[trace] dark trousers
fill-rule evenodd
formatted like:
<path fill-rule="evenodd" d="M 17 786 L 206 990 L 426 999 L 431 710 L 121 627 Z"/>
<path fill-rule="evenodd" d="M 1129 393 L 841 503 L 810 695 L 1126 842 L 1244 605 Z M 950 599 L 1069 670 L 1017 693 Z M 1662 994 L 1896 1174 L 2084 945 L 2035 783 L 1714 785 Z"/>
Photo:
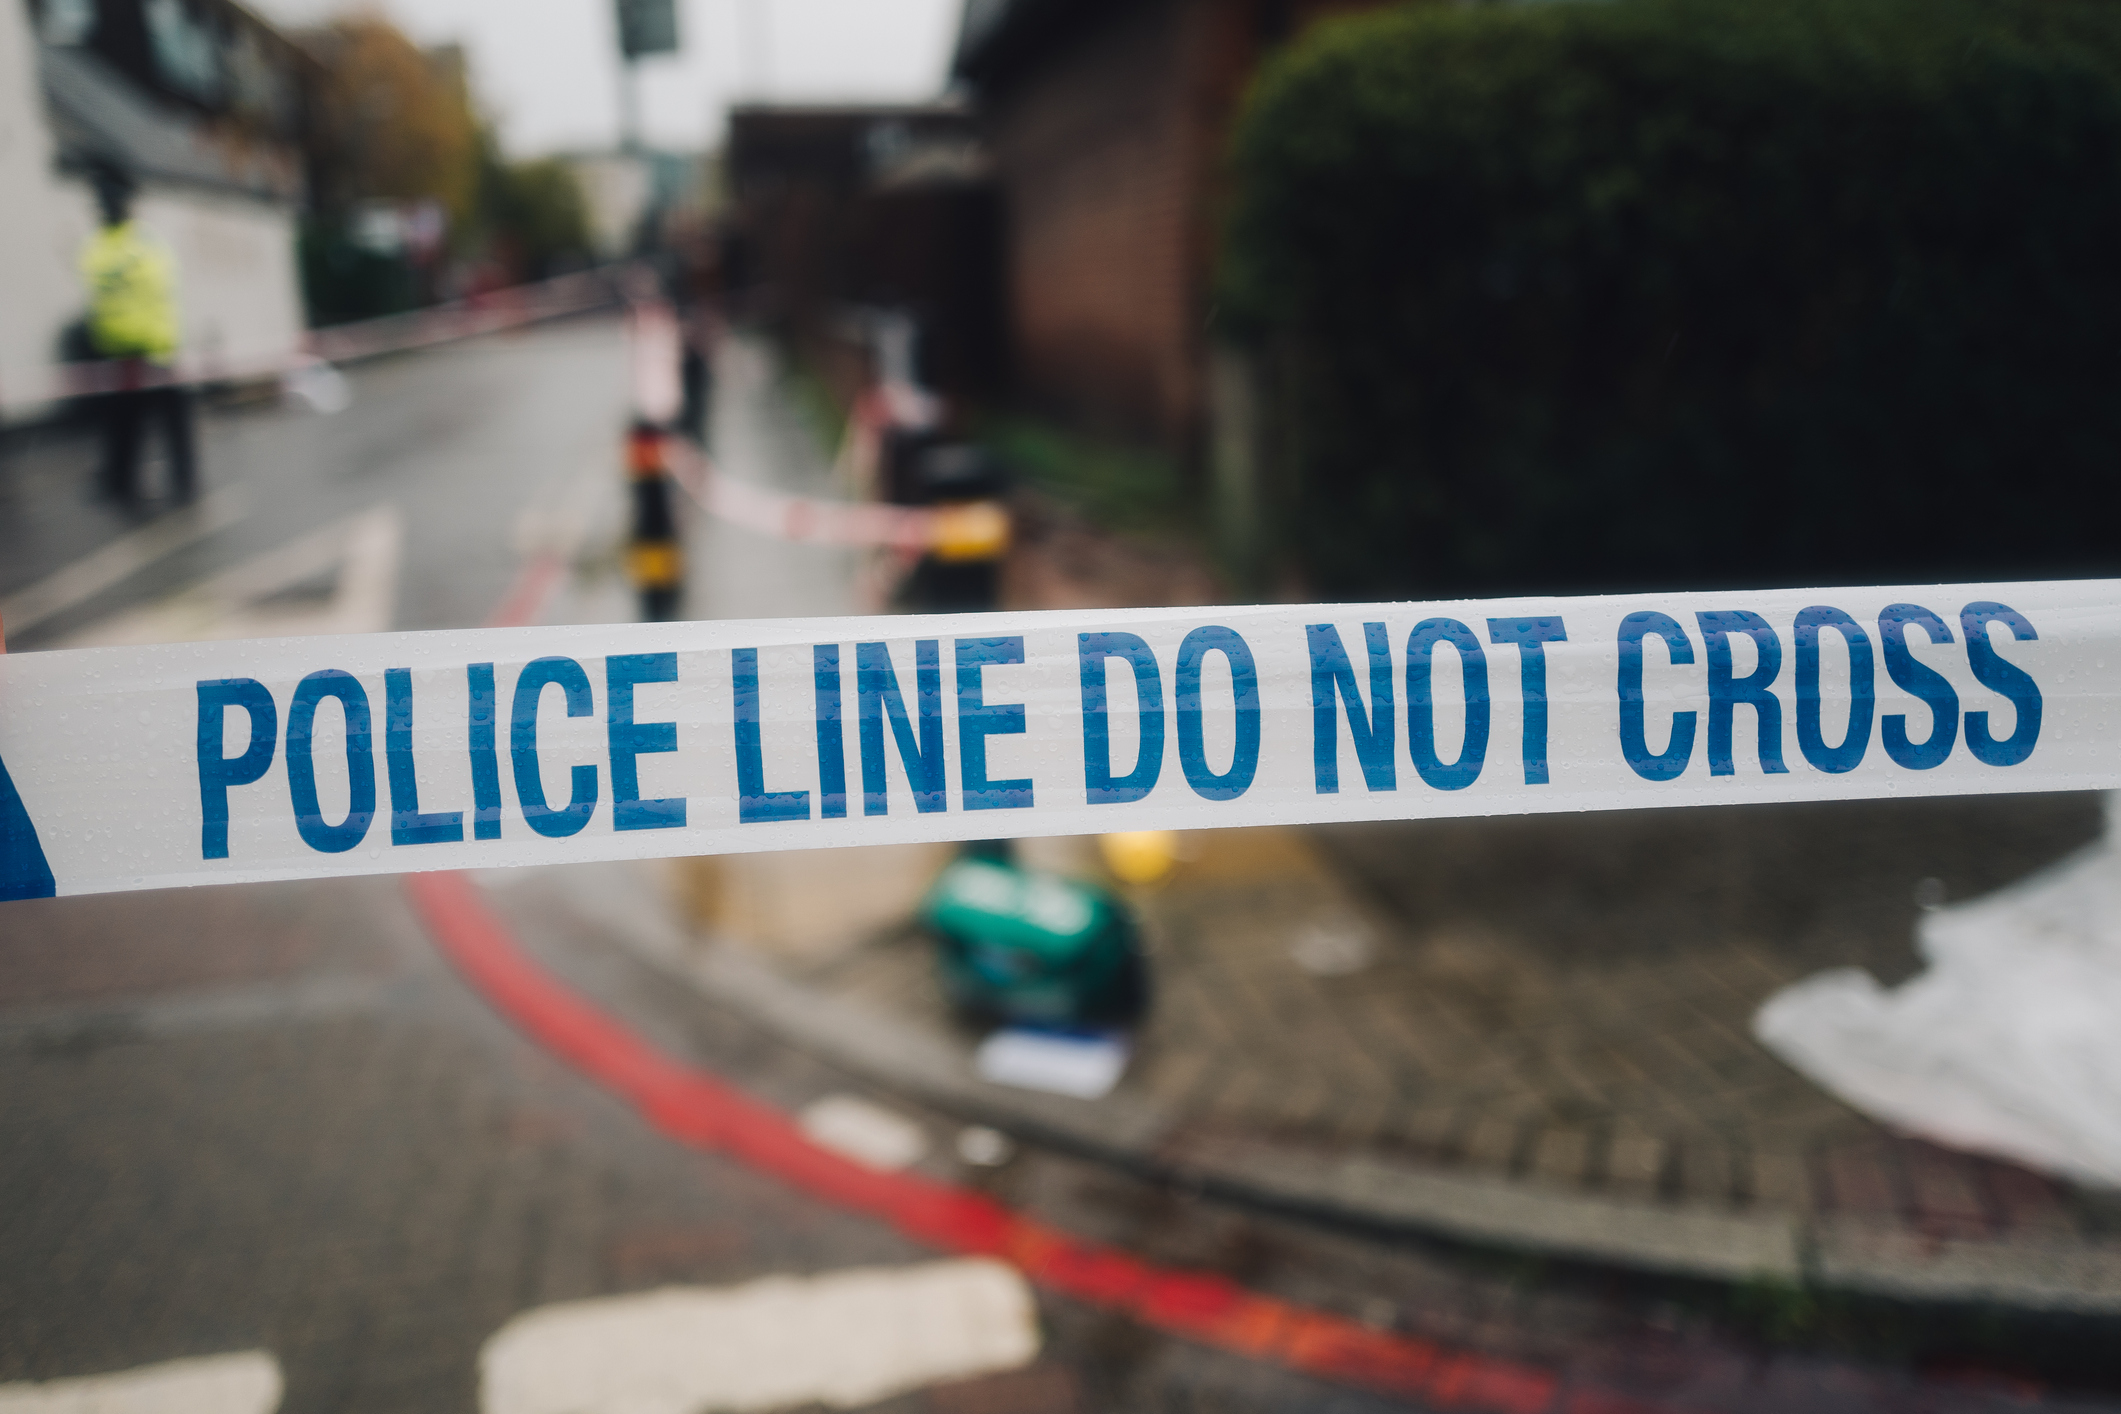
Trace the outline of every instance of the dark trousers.
<path fill-rule="evenodd" d="M 679 417 L 679 427 L 695 442 L 704 445 L 712 388 L 711 366 L 705 353 L 687 342 L 683 351 L 681 366 L 682 407 Z"/>
<path fill-rule="evenodd" d="M 179 500 L 190 500 L 197 489 L 191 391 L 179 385 L 107 393 L 103 400 L 104 457 L 101 472 L 101 489 L 114 500 L 131 501 L 139 496 L 138 476 L 143 424 L 152 419 L 161 425 L 170 462 L 172 495 Z"/>

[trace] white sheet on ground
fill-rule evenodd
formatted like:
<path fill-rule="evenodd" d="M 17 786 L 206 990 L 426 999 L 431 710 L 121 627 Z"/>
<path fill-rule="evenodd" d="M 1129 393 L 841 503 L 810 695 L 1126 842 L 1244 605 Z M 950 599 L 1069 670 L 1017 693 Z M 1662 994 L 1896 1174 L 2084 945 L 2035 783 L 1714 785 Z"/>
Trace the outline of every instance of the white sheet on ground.
<path fill-rule="evenodd" d="M 1772 1052 L 1851 1105 L 1895 1127 L 1961 1148 L 2013 1159 L 2078 1181 L 2121 1187 L 2121 842 L 2116 839 L 2115 797 L 2109 797 L 2107 837 L 2054 866 L 1980 899 L 1928 913 L 1918 925 L 1918 949 L 1929 965 L 1924 973 L 1889 991 L 1858 968 L 1837 969 L 1806 979 L 1772 996 L 1754 1017 L 1753 1032 Z"/>

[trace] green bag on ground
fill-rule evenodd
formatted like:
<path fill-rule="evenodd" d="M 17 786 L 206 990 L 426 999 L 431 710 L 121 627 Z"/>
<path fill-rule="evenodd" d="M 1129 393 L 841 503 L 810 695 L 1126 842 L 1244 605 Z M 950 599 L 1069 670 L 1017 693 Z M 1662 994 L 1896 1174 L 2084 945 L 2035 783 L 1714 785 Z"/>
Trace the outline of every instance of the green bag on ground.
<path fill-rule="evenodd" d="M 968 853 L 943 870 L 922 904 L 920 918 L 938 939 L 941 978 L 951 1002 L 962 1012 L 977 1019 L 1057 1025 L 1126 1023 L 1139 1016 L 1146 1001 L 1146 978 L 1133 924 L 1125 905 L 1100 889 L 1061 877 L 1024 870 L 1002 860 Z"/>

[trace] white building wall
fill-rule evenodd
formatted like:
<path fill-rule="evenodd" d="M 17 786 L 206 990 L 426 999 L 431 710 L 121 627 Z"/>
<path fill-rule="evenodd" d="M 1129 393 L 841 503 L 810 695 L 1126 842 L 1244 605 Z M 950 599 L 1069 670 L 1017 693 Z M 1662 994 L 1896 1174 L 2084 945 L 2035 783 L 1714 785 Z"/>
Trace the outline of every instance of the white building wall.
<path fill-rule="evenodd" d="M 223 196 L 195 189 L 150 187 L 142 192 L 134 207 L 137 218 L 170 247 L 178 265 L 183 316 L 184 359 L 198 361 L 207 372 L 226 369 L 239 376 L 261 365 L 282 362 L 297 351 L 304 327 L 296 258 L 296 228 L 293 210 L 231 195 Z"/>
<path fill-rule="evenodd" d="M 20 0 L 0 0 L 0 423 L 24 420 L 47 412 L 53 391 L 50 374 L 62 329 L 85 313 L 86 297 L 77 272 L 78 252 L 98 225 L 95 198 L 85 182 L 56 174 L 26 5 Z M 295 214 L 289 206 L 188 186 L 148 182 L 135 200 L 135 217 L 170 247 L 178 267 L 185 361 L 236 373 L 295 354 L 305 326 L 296 261 Z"/>
<path fill-rule="evenodd" d="M 56 180 L 52 173 L 53 146 L 44 111 L 27 8 L 22 0 L 0 0 L 0 213 L 0 352 L 0 418 L 14 419 L 45 399 L 44 367 L 54 358 L 57 333 L 81 308 L 80 289 L 64 246 L 70 232 L 87 226 L 86 194 Z"/>

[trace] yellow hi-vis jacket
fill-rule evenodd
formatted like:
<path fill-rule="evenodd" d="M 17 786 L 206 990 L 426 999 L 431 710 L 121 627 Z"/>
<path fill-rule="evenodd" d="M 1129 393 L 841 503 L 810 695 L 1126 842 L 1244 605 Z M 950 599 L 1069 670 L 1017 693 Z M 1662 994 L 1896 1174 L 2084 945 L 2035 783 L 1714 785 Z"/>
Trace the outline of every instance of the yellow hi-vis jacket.
<path fill-rule="evenodd" d="M 89 333 L 96 349 L 107 356 L 142 358 L 165 363 L 173 360 L 179 345 L 179 312 L 177 307 L 175 262 L 169 252 L 132 221 L 103 228 L 84 246 L 79 266 L 90 293 Z"/>

